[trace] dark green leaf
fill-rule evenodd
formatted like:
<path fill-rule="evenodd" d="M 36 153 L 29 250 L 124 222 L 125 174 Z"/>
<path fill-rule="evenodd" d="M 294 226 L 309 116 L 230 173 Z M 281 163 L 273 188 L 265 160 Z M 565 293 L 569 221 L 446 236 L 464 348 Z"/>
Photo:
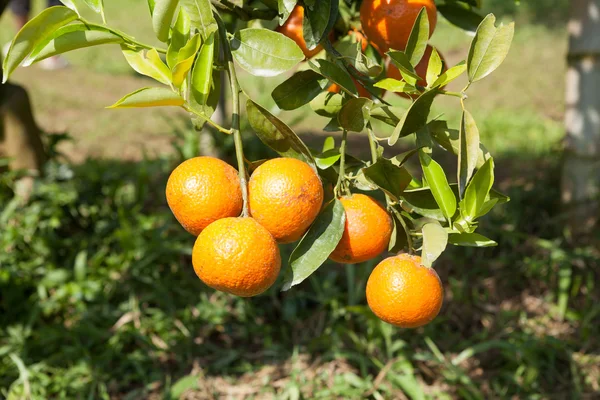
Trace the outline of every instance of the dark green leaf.
<path fill-rule="evenodd" d="M 448 233 L 439 223 L 435 222 L 436 223 L 428 223 L 424 225 L 422 229 L 423 239 L 422 253 L 421 257 L 423 266 L 431 267 L 432 265 L 445 250 L 448 242 Z"/>
<path fill-rule="evenodd" d="M 167 42 L 172 21 L 179 2 L 178 0 L 155 0 L 154 8 L 152 12 L 152 23 L 154 31 L 158 39 L 163 42 Z"/>
<path fill-rule="evenodd" d="M 477 172 L 467 187 L 464 198 L 460 203 L 461 216 L 469 223 L 474 221 L 482 208 L 489 194 L 494 181 L 494 163 L 491 157 Z"/>
<path fill-rule="evenodd" d="M 395 145 L 399 138 L 406 136 L 417 131 L 426 125 L 427 121 L 434 98 L 438 94 L 437 90 L 430 90 L 421 95 L 410 107 L 404 114 L 388 140 L 389 145 Z"/>
<path fill-rule="evenodd" d="M 78 14 L 69 8 L 61 6 L 47 8 L 37 16 L 29 21 L 17 34 L 11 43 L 7 55 L 3 62 L 3 79 L 2 84 L 6 82 L 11 74 L 26 57 L 42 42 L 48 37 L 54 34 L 57 29 L 73 21 L 78 18 Z"/>
<path fill-rule="evenodd" d="M 489 14 L 481 23 L 472 42 L 467 61 L 469 81 L 474 82 L 484 78 L 498 68 L 507 56 L 514 34 L 514 23 L 507 25 L 502 25 L 496 29 L 495 24 L 495 15 Z"/>
<path fill-rule="evenodd" d="M 326 92 L 322 92 L 310 102 L 311 107 L 318 115 L 331 118 L 335 118 L 339 112 L 342 108 L 344 102 L 344 98 L 341 94 Z"/>
<path fill-rule="evenodd" d="M 411 65 L 416 67 L 419 63 L 425 53 L 430 34 L 430 26 L 427 11 L 425 7 L 422 7 L 418 15 L 412 28 L 406 48 L 405 53 L 409 60 Z"/>
<path fill-rule="evenodd" d="M 403 167 L 395 165 L 389 160 L 384 158 L 379 158 L 376 163 L 363 169 L 363 173 L 368 180 L 392 197 L 397 201 L 408 186 L 412 179 L 410 173 Z"/>
<path fill-rule="evenodd" d="M 275 88 L 272 93 L 272 96 L 279 108 L 286 110 L 294 110 L 310 102 L 322 92 L 328 86 L 328 80 L 311 70 L 307 70 L 298 72 Z"/>
<path fill-rule="evenodd" d="M 408 236 L 410 233 L 406 228 L 404 221 L 400 221 L 401 216 L 396 213 L 392 213 L 392 217 L 394 224 L 394 228 L 388 246 L 388 251 L 392 253 L 398 253 L 404 250 L 408 245 Z"/>
<path fill-rule="evenodd" d="M 251 100 L 247 100 L 246 108 L 249 122 L 259 138 L 264 144 L 271 148 L 283 157 L 290 157 L 300 159 L 308 163 L 316 170 L 316 166 L 315 161 L 310 151 L 297 135 L 288 126 L 265 109 Z"/>
<path fill-rule="evenodd" d="M 305 14 L 303 22 L 303 35 L 308 49 L 311 50 L 317 47 L 321 41 L 329 32 L 337 20 L 339 0 L 320 0 L 315 2 L 314 6 L 310 7 L 310 6 L 305 7 Z"/>
<path fill-rule="evenodd" d="M 265 29 L 259 28 L 247 28 L 236 32 L 231 42 L 231 47 L 233 55 L 237 63 L 244 69 L 254 75 L 268 77 L 278 75 L 292 68 L 305 58 L 302 51 L 293 40 L 280 33 Z"/>
<path fill-rule="evenodd" d="M 315 221 L 309 230 L 292 253 L 289 260 L 290 272 L 285 278 L 282 290 L 285 291 L 302 282 L 318 269 L 328 258 L 339 242 L 343 234 L 345 222 L 345 213 L 344 208 L 340 201 L 336 199 L 325 207 Z"/>
<path fill-rule="evenodd" d="M 458 158 L 458 172 L 457 177 L 458 181 L 460 198 L 462 198 L 467 185 L 477 165 L 479 154 L 480 143 L 479 132 L 475 121 L 472 116 L 467 110 L 463 110 L 463 114 L 461 119 L 460 136 L 459 142 L 460 144 Z"/>
<path fill-rule="evenodd" d="M 213 32 L 217 31 L 218 27 L 212 11 L 210 0 L 180 0 L 181 7 L 185 10 L 189 17 L 191 22 L 191 26 L 197 29 L 201 34 L 203 39 L 205 39 Z"/>
<path fill-rule="evenodd" d="M 349 92 L 356 95 L 358 94 L 357 89 L 350 75 L 344 70 L 337 65 L 329 61 L 321 59 L 317 59 L 313 60 L 309 60 L 308 63 L 312 70 L 320 74 Z"/>
<path fill-rule="evenodd" d="M 349 131 L 361 132 L 364 128 L 369 119 L 369 113 L 373 103 L 371 100 L 364 98 L 353 98 L 344 104 L 338 115 L 338 121 L 341 127 Z"/>
<path fill-rule="evenodd" d="M 387 52 L 392 62 L 399 70 L 404 80 L 410 84 L 414 86 L 421 79 L 416 72 L 407 55 L 401 51 L 391 50 Z"/>
<path fill-rule="evenodd" d="M 445 218 L 450 221 L 456 211 L 456 197 L 449 185 L 445 174 L 441 166 L 436 162 L 427 154 L 421 150 L 419 152 L 419 156 L 424 175 L 430 187 L 432 193 Z"/>
<path fill-rule="evenodd" d="M 445 121 L 433 121 L 429 123 L 429 131 L 432 137 L 440 146 L 458 156 L 460 149 L 460 134 L 458 130 L 448 128 L 448 127 Z M 479 168 L 491 157 L 486 148 L 480 143 L 478 151 L 477 162 L 476 166 Z"/>
<path fill-rule="evenodd" d="M 445 3 L 447 4 L 438 5 L 437 10 L 452 24 L 468 32 L 475 32 L 483 17 L 467 6 L 464 6 L 459 3 Z"/>
<path fill-rule="evenodd" d="M 147 107 L 170 106 L 180 106 L 184 104 L 184 100 L 176 93 L 167 88 L 162 87 L 158 88 L 149 88 L 143 88 L 127 95 L 108 108 L 132 108 Z"/>
<path fill-rule="evenodd" d="M 399 115 L 403 115 L 406 111 L 406 109 L 400 107 L 380 106 L 371 110 L 370 114 L 372 118 L 376 119 L 385 123 L 391 126 L 396 127 L 400 121 Z"/>
<path fill-rule="evenodd" d="M 476 233 L 461 233 L 459 234 L 450 234 L 448 240 L 451 244 L 459 246 L 478 247 L 492 247 L 497 246 L 496 242 L 481 235 Z"/>

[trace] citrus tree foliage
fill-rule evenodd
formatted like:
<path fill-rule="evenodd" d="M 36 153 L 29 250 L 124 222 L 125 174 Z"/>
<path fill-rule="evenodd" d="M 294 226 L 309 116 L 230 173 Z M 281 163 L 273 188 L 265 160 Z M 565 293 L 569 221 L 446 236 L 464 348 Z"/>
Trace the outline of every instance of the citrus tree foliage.
<path fill-rule="evenodd" d="M 185 108 L 198 128 L 207 123 L 226 135 L 235 135 L 239 174 L 245 187 L 247 168 L 256 165 L 244 158 L 240 133 L 240 118 L 246 118 L 260 140 L 282 156 L 298 158 L 308 163 L 318 172 L 325 185 L 331 184 L 335 194 L 291 254 L 284 290 L 300 283 L 324 263 L 342 236 L 345 215 L 338 198 L 353 191 L 380 192 L 396 225 L 389 246 L 390 252 L 421 252 L 424 265 L 431 266 L 448 245 L 483 247 L 496 245 L 494 241 L 476 233 L 478 220 L 495 206 L 507 202 L 508 198 L 494 190 L 494 160 L 482 144 L 474 117 L 468 110 L 468 88 L 494 71 L 508 54 L 514 26 L 498 24 L 494 15 L 481 16 L 478 12 L 482 0 L 446 0 L 438 4 L 439 13 L 458 28 L 474 33 L 470 49 L 463 61 L 447 67 L 435 48 L 428 63 L 426 77 L 420 77 L 415 69 L 424 56 L 429 36 L 428 15 L 424 8 L 416 18 L 406 49 L 392 49 L 382 56 L 370 45 L 363 51 L 360 42 L 347 33 L 358 25 L 359 1 L 304 0 L 303 36 L 308 49 L 325 48 L 317 56 L 307 60 L 297 43 L 272 28 L 284 23 L 298 2 L 294 0 L 149 0 L 149 13 L 156 36 L 164 44 L 156 48 L 110 26 L 105 20 L 102 0 L 62 1 L 64 5 L 44 10 L 17 34 L 3 63 L 4 82 L 19 65 L 27 66 L 52 56 L 90 46 L 119 45 L 126 60 L 134 70 L 155 80 L 157 84 L 125 95 L 110 108 L 171 106 Z M 246 95 L 236 76 L 236 66 L 255 76 L 270 77 L 295 70 L 287 80 L 274 89 L 272 98 L 281 110 L 293 110 L 308 104 L 317 115 L 328 118 L 324 131 L 341 133 L 341 144 L 329 136 L 321 149 L 310 149 L 284 121 Z M 220 85 L 229 83 L 232 93 L 232 125 L 227 129 L 211 120 L 220 96 Z M 447 121 L 429 113 L 437 96 L 453 96 L 462 111 L 461 121 Z M 371 150 L 371 159 L 363 160 L 345 154 L 347 135 L 360 135 Z M 383 146 L 395 146 L 399 138 L 415 136 L 414 149 L 389 158 L 383 157 Z M 456 176 L 443 168 L 434 158 L 434 148 L 457 155 Z M 403 94 L 412 99 L 405 108 L 391 107 L 381 96 L 382 90 Z M 450 92 L 443 88 L 466 73 L 468 83 L 460 92 Z M 87 6 L 99 14 L 98 22 L 87 21 L 81 14 L 81 6 Z M 387 59 L 400 71 L 402 80 L 385 77 Z M 413 176 L 405 166 L 409 158 L 419 162 L 422 172 Z M 371 125 L 375 119 L 389 126 L 389 132 L 374 132 Z M 222 70 L 228 71 L 228 82 L 220 82 Z M 339 86 L 339 93 L 327 92 L 332 83 Z M 371 94 L 361 98 L 359 92 Z"/>

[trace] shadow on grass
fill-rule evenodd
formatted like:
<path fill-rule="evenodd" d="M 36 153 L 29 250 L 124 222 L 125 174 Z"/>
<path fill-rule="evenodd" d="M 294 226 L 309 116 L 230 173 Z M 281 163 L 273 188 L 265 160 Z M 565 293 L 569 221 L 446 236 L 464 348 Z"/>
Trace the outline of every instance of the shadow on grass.
<path fill-rule="evenodd" d="M 168 173 L 176 163 L 165 158 L 132 163 L 115 160 L 90 160 L 76 167 L 52 163 L 28 205 L 16 204 L 7 186 L 1 189 L 0 240 L 0 355 L 0 384 L 5 393 L 22 394 L 29 390 L 32 398 L 75 397 L 102 398 L 105 394 L 120 398 L 172 397 L 205 398 L 288 395 L 296 390 L 306 397 L 372 397 L 374 392 L 385 398 L 418 397 L 420 393 L 461 398 L 501 398 L 539 395 L 545 398 L 572 398 L 590 396 L 598 389 L 600 295 L 597 287 L 600 258 L 594 248 L 570 248 L 562 237 L 558 214 L 558 190 L 555 160 L 537 160 L 546 168 L 521 169 L 518 179 L 504 178 L 500 183 L 513 200 L 482 221 L 482 232 L 500 242 L 498 247 L 489 249 L 453 248 L 435 266 L 446 285 L 446 303 L 439 317 L 429 326 L 413 331 L 395 329 L 377 320 L 367 308 L 363 289 L 374 263 L 344 267 L 327 263 L 313 277 L 288 292 L 280 293 L 281 281 L 265 295 L 252 299 L 235 298 L 206 288 L 194 275 L 190 259 L 194 239 L 180 228 L 166 206 L 164 188 Z M 498 170 L 511 167 L 512 159 L 499 159 Z M 282 248 L 284 261 L 292 249 Z"/>

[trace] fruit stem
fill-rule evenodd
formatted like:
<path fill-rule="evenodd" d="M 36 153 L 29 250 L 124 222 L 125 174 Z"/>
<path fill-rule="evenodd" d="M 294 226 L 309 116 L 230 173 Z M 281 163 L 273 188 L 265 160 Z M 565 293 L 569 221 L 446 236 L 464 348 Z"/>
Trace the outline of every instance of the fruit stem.
<path fill-rule="evenodd" d="M 202 113 L 195 110 L 187 104 L 185 104 L 181 107 L 183 108 L 188 112 L 189 112 L 199 117 L 209 124 L 210 125 L 219 131 L 219 132 L 227 134 L 232 134 L 232 130 L 230 129 L 225 128 L 211 120 L 209 117 Z"/>
<path fill-rule="evenodd" d="M 225 28 L 221 19 L 216 14 L 216 18 L 219 28 L 219 33 L 221 37 L 223 45 L 223 51 L 227 66 L 232 96 L 232 124 L 231 133 L 233 134 L 235 151 L 237 160 L 239 177 L 243 200 L 243 204 L 242 217 L 249 217 L 248 197 L 247 174 L 245 164 L 245 159 L 243 149 L 243 143 L 240 128 L 240 94 L 242 91 L 238 81 L 231 51 L 227 37 L 227 33 Z"/>
<path fill-rule="evenodd" d="M 370 147 L 372 161 L 372 165 L 376 163 L 378 159 L 377 145 L 376 140 L 374 136 L 373 130 L 370 122 L 368 122 L 367 125 L 367 130 Z"/>
<path fill-rule="evenodd" d="M 340 163 L 338 181 L 335 188 L 336 196 L 340 198 L 340 193 L 343 187 L 344 194 L 349 195 L 347 188 L 344 187 L 345 171 L 345 157 L 348 131 L 344 129 L 343 132 L 342 139 L 340 147 Z"/>

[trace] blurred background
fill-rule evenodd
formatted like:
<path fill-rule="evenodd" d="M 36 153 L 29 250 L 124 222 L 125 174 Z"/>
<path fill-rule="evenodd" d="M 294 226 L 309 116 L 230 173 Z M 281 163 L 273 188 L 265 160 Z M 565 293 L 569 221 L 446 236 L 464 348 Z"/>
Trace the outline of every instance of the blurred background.
<path fill-rule="evenodd" d="M 189 261 L 194 238 L 181 229 L 166 205 L 164 189 L 169 172 L 182 160 L 201 154 L 215 154 L 233 163 L 233 144 L 220 134 L 197 135 L 183 111 L 168 109 L 104 110 L 125 94 L 147 85 L 147 79 L 133 74 L 116 45 L 68 53 L 69 68 L 50 72 L 35 66 L 17 69 L 12 81 L 28 89 L 50 158 L 27 203 L 13 194 L 19 171 L 0 172 L 0 398 L 159 399 L 281 398 L 406 399 L 600 399 L 600 257 L 597 241 L 573 242 L 565 232 L 565 217 L 560 208 L 560 173 L 564 127 L 568 0 L 523 1 L 486 0 L 485 11 L 518 23 L 511 53 L 499 70 L 470 89 L 469 109 L 478 121 L 481 139 L 495 157 L 497 188 L 511 197 L 511 202 L 494 210 L 481 223 L 481 233 L 499 242 L 499 247 L 483 249 L 450 248 L 435 265 L 447 290 L 445 304 L 436 321 L 418 330 L 399 330 L 378 320 L 366 306 L 364 286 L 375 261 L 355 266 L 324 265 L 306 282 L 283 294 L 279 284 L 257 299 L 241 299 L 208 289 L 196 277 Z M 145 0 L 106 1 L 106 15 L 110 24 L 150 43 L 154 37 Z M 451 66 L 466 57 L 471 37 L 440 19 L 432 41 Z M 326 136 L 319 130 L 329 122 L 302 109 L 281 116 L 317 148 Z M 270 91 L 286 77 L 264 81 L 242 74 L 241 85 L 261 103 L 277 113 Z M 460 115 L 454 99 L 437 99 L 434 109 L 457 127 Z M 245 125 L 245 146 L 249 160 L 271 155 Z M 12 15 L 6 11 L 0 21 L 0 46 L 10 41 L 16 32 Z M 351 137 L 351 152 L 368 151 L 362 136 Z M 386 99 L 401 106 L 407 101 L 388 94 Z M 34 1 L 38 13 L 46 2 Z M 282 248 L 284 260 L 292 249 Z"/>

